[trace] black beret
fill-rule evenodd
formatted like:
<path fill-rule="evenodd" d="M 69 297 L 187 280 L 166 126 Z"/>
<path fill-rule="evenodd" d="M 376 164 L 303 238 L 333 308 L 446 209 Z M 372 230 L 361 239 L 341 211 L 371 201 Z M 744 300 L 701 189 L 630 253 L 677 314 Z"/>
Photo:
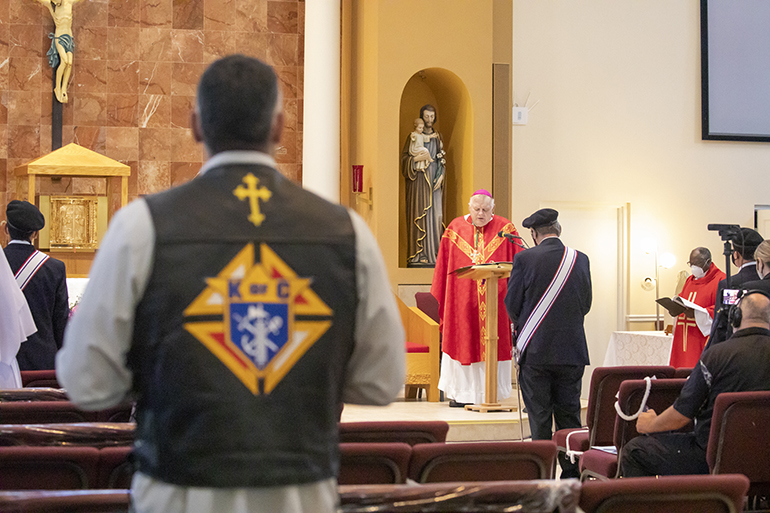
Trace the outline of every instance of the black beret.
<path fill-rule="evenodd" d="M 7 221 L 10 227 L 23 232 L 33 232 L 42 229 L 45 225 L 45 218 L 38 208 L 26 201 L 13 200 L 7 204 L 6 213 Z"/>
<path fill-rule="evenodd" d="M 558 213 L 555 209 L 545 208 L 537 211 L 523 221 L 522 226 L 526 228 L 536 228 L 552 224 L 557 221 Z"/>
<path fill-rule="evenodd" d="M 750 228 L 745 227 L 741 227 L 741 234 L 735 234 L 732 238 L 734 245 L 744 248 L 755 248 L 764 241 L 763 237 L 756 231 Z"/>

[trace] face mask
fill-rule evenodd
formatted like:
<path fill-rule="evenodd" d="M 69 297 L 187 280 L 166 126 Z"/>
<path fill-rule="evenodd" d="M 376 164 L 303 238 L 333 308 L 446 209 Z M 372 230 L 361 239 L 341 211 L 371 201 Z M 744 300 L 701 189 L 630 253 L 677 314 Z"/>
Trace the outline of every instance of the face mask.
<path fill-rule="evenodd" d="M 692 275 L 693 275 L 695 279 L 699 279 L 705 276 L 705 271 L 700 267 L 693 265 L 691 267 Z"/>

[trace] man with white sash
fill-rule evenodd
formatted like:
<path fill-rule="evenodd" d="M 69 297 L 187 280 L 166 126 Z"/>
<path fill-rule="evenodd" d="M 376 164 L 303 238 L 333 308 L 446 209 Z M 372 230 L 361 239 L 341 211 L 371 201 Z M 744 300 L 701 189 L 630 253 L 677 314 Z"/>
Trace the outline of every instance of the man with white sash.
<path fill-rule="evenodd" d="M 63 343 L 64 330 L 69 317 L 69 311 L 65 264 L 37 250 L 32 243 L 45 224 L 45 218 L 38 208 L 26 201 L 13 200 L 7 204 L 5 230 L 10 238 L 9 244 L 4 248 L 4 252 L 19 288 L 22 290 L 37 327 L 37 333 L 31 334 L 21 346 L 17 355 L 18 365 L 21 370 L 45 370 L 54 369 L 56 353 Z"/>
<path fill-rule="evenodd" d="M 540 209 L 523 221 L 522 225 L 528 229 L 536 246 L 515 255 L 505 302 L 509 316 L 513 321 L 519 368 L 519 381 L 523 398 L 528 412 L 532 440 L 551 440 L 553 421 L 557 429 L 581 427 L 580 402 L 582 376 L 589 359 L 584 327 L 584 318 L 590 308 L 592 298 L 589 259 L 585 254 L 565 246 L 559 238 L 561 230 L 556 209 Z M 563 477 L 578 477 L 577 466 L 560 456 Z"/>

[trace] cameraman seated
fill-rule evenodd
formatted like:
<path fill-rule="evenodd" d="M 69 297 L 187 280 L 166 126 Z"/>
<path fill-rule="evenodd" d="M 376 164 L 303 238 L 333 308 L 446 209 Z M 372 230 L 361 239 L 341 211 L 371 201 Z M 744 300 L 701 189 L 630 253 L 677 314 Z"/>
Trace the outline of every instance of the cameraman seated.
<path fill-rule="evenodd" d="M 637 432 L 650 436 L 638 436 L 625 445 L 620 456 L 620 476 L 627 477 L 663 475 L 708 474 L 709 468 L 706 459 L 706 453 L 713 409 L 716 397 L 723 392 L 770 390 L 770 294 L 761 290 L 743 291 L 738 303 L 731 314 L 731 320 L 736 329 L 728 343 L 716 345 L 704 352 L 699 363 L 693 370 L 674 404 L 659 415 L 653 410 L 641 413 L 636 424 Z M 673 432 L 686 426 L 694 417 L 695 431 L 687 433 Z"/>

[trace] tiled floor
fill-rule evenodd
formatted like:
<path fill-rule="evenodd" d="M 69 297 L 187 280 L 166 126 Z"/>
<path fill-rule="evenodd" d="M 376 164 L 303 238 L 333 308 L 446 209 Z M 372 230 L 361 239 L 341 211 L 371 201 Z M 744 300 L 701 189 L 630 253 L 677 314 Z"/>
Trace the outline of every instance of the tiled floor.
<path fill-rule="evenodd" d="M 522 423 L 520 423 L 516 396 L 500 401 L 504 406 L 514 407 L 512 412 L 493 412 L 483 413 L 465 410 L 461 408 L 450 408 L 448 402 L 428 402 L 424 399 L 416 401 L 406 401 L 400 396 L 396 401 L 385 407 L 345 405 L 342 416 L 342 422 L 384 421 L 446 420 L 450 425 L 446 441 L 478 441 L 519 440 L 523 434 L 524 439 L 530 437 L 527 415 L 521 412 Z M 583 401 L 582 415 L 585 416 L 587 401 Z"/>

